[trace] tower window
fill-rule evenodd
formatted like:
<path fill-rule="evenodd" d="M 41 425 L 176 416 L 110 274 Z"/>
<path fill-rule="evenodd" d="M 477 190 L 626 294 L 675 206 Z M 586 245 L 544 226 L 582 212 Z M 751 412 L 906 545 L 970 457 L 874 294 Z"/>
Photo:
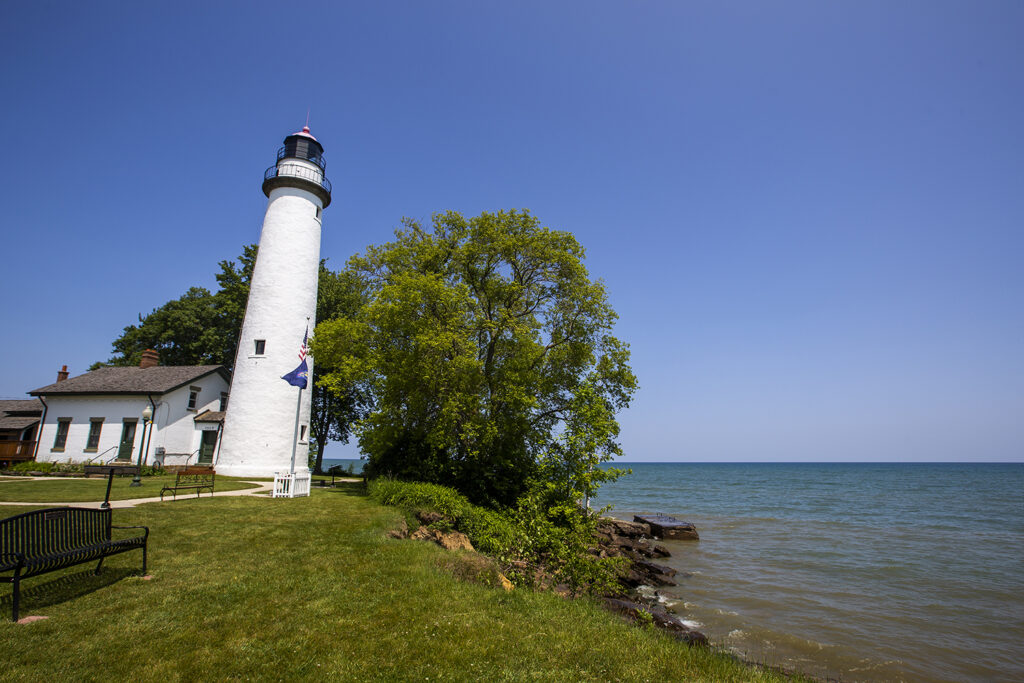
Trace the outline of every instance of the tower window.
<path fill-rule="evenodd" d="M 299 442 L 302 443 L 306 442 L 307 425 L 300 425 L 300 433 Z"/>
<path fill-rule="evenodd" d="M 226 411 L 228 403 L 228 399 L 229 397 L 228 393 L 221 392 L 220 397 L 220 402 L 219 409 L 221 412 Z"/>
<path fill-rule="evenodd" d="M 316 219 L 320 221 L 322 213 L 322 208 L 320 207 L 316 207 L 315 212 Z"/>
<path fill-rule="evenodd" d="M 255 342 L 255 355 L 264 355 L 265 353 L 266 340 L 258 339 Z"/>

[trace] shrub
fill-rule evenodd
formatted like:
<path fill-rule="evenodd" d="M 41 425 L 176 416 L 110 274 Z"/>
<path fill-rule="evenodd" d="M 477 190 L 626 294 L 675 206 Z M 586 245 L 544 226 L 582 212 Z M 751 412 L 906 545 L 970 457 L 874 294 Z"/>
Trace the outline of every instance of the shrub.
<path fill-rule="evenodd" d="M 498 512 L 470 504 L 467 498 L 453 489 L 435 484 L 416 482 L 406 482 L 385 478 L 377 478 L 370 485 L 370 495 L 380 503 L 401 508 L 410 516 L 421 510 L 437 512 L 453 520 L 454 527 L 468 536 L 476 549 L 505 562 L 516 543 L 516 535 L 509 521 Z"/>
<path fill-rule="evenodd" d="M 523 496 L 515 509 L 500 511 L 474 505 L 454 489 L 435 484 L 379 478 L 370 482 L 370 496 L 380 503 L 398 507 L 411 517 L 420 511 L 434 511 L 451 518 L 454 528 L 466 534 L 477 550 L 496 559 L 516 585 L 535 585 L 540 581 L 546 584 L 567 584 L 575 591 L 606 592 L 617 588 L 621 560 L 596 558 L 587 551 L 594 545 L 594 518 L 582 509 L 549 508 L 542 503 L 540 495 Z"/>
<path fill-rule="evenodd" d="M 26 461 L 15 464 L 9 468 L 10 471 L 19 472 L 37 472 L 50 473 L 54 468 L 55 463 L 49 462 Z"/>

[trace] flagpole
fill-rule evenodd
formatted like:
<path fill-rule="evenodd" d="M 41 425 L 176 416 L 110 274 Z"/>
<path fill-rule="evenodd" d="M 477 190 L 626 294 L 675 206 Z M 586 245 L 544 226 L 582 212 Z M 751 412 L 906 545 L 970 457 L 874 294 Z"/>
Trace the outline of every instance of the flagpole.
<path fill-rule="evenodd" d="M 296 472 L 295 468 L 296 462 L 297 446 L 299 435 L 299 426 L 301 414 L 301 397 L 303 388 L 300 384 L 298 394 L 295 423 L 295 427 L 293 431 L 293 444 L 291 458 L 291 468 L 290 472 L 293 476 Z M 306 348 L 308 334 L 309 320 L 311 319 L 307 315 L 306 322 L 306 328 L 300 354 L 301 364 L 305 364 Z M 306 380 L 308 383 L 308 373 Z"/>
<path fill-rule="evenodd" d="M 295 462 L 297 450 L 297 446 L 299 425 L 301 408 L 301 394 L 303 390 L 300 386 L 299 388 L 295 424 L 295 428 L 293 431 L 293 445 L 291 457 L 291 473 L 295 474 Z"/>

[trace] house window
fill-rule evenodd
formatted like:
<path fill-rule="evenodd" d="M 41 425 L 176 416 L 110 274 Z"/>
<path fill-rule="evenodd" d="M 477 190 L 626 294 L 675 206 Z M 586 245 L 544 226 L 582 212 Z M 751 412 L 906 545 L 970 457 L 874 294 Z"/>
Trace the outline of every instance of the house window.
<path fill-rule="evenodd" d="M 198 401 L 198 396 L 202 387 L 190 386 L 189 391 L 189 396 L 188 400 L 187 409 L 192 411 L 196 410 Z"/>
<path fill-rule="evenodd" d="M 220 402 L 219 409 L 221 412 L 226 411 L 228 403 L 229 394 L 221 391 L 220 398 Z"/>
<path fill-rule="evenodd" d="M 256 339 L 255 342 L 255 355 L 264 355 L 265 351 L 266 341 L 262 339 Z"/>
<path fill-rule="evenodd" d="M 71 418 L 59 418 L 57 424 L 57 430 L 52 450 L 55 451 L 64 451 L 69 429 Z"/>
<path fill-rule="evenodd" d="M 90 428 L 85 451 L 94 452 L 98 450 L 103 422 L 105 418 L 90 418 Z"/>

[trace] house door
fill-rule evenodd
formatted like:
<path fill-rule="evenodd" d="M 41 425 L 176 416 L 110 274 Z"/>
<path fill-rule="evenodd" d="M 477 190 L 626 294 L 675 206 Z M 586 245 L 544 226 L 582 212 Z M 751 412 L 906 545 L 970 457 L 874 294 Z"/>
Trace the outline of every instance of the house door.
<path fill-rule="evenodd" d="M 214 453 L 217 441 L 218 431 L 212 430 L 203 430 L 202 435 L 198 458 L 198 464 L 208 465 L 212 463 Z"/>
<path fill-rule="evenodd" d="M 135 435 L 136 431 L 137 421 L 133 419 L 124 419 L 123 424 L 122 433 L 117 458 L 119 460 L 130 461 L 132 456 Z"/>

